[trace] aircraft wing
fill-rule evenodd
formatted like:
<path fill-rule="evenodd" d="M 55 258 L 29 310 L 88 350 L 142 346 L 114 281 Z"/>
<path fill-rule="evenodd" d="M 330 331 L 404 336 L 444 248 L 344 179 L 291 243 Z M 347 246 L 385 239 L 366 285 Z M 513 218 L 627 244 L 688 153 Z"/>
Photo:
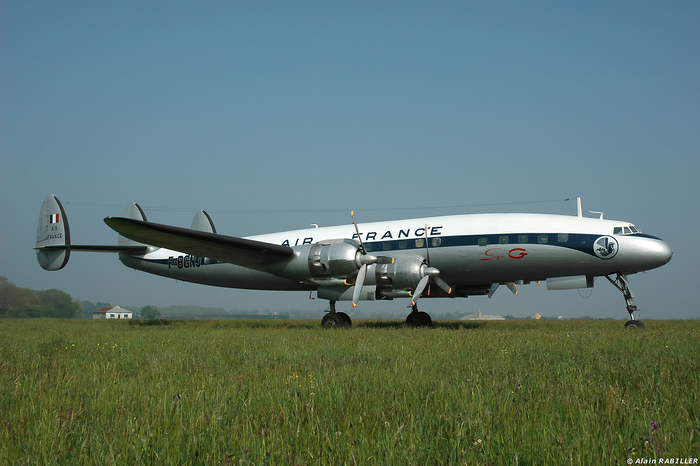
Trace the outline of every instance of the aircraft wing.
<path fill-rule="evenodd" d="M 119 217 L 108 217 L 103 220 L 111 228 L 125 237 L 138 242 L 202 257 L 206 257 L 233 264 L 251 268 L 258 268 L 263 265 L 279 261 L 290 257 L 295 253 L 292 248 L 284 246 L 241 238 L 154 223 L 135 219 Z"/>

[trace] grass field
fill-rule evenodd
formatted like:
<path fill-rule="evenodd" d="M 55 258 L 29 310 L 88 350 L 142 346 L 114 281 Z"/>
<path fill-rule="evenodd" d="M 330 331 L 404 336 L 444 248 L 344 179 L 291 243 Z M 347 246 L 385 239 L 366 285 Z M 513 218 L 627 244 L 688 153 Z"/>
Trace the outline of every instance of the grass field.
<path fill-rule="evenodd" d="M 166 321 L 167 325 L 147 325 L 150 321 L 28 320 L 0 320 L 0 463 L 5 464 L 290 464 L 627 464 L 628 459 L 700 458 L 700 321 L 646 321 L 647 331 L 624 330 L 621 321 L 567 321 L 439 322 L 431 329 L 407 329 L 399 322 L 357 321 L 351 329 L 323 330 L 318 321 Z"/>

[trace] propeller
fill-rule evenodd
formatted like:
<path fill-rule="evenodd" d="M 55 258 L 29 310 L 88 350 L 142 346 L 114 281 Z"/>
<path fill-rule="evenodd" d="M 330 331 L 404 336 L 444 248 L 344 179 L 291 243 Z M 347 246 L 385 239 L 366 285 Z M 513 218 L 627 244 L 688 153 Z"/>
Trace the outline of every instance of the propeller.
<path fill-rule="evenodd" d="M 356 230 L 357 236 L 360 243 L 360 250 L 363 255 L 367 255 L 367 252 L 362 241 L 357 222 L 354 214 L 354 210 L 351 210 L 351 216 L 355 230 Z"/>
<path fill-rule="evenodd" d="M 393 263 L 393 257 L 384 256 L 376 257 L 378 256 L 369 255 L 362 241 L 357 222 L 354 214 L 354 210 L 352 210 L 351 215 L 360 245 L 358 250 L 360 254 L 357 256 L 356 261 L 359 261 L 358 265 L 360 265 L 357 276 L 355 280 L 355 287 L 353 292 L 352 307 L 356 309 L 367 272 L 368 265 L 379 263 Z"/>
<path fill-rule="evenodd" d="M 428 227 L 426 223 L 424 231 L 425 231 L 426 253 L 426 265 L 423 269 L 423 276 L 420 280 L 413 293 L 411 301 L 412 306 L 416 306 L 416 300 L 420 297 L 430 281 L 432 280 L 432 282 L 448 294 L 451 294 L 452 288 L 443 280 L 439 277 L 440 271 L 436 268 L 430 266 L 429 247 L 428 242 Z"/>

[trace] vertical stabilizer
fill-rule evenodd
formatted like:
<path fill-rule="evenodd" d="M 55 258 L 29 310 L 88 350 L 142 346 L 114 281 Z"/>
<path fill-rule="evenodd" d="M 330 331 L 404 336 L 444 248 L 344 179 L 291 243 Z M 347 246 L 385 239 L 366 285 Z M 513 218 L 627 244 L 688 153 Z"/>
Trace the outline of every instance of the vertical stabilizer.
<path fill-rule="evenodd" d="M 36 249 L 38 261 L 42 268 L 51 271 L 59 270 L 67 264 L 70 254 L 70 230 L 65 212 L 58 198 L 53 195 L 48 195 L 45 199 L 40 212 L 39 221 L 37 231 Z"/>
<path fill-rule="evenodd" d="M 216 233 L 216 229 L 211 218 L 207 212 L 203 210 L 201 210 L 196 213 L 191 226 L 191 229 L 210 233 Z"/>
<path fill-rule="evenodd" d="M 147 221 L 145 213 L 141 207 L 136 203 L 132 203 L 127 206 L 123 216 L 125 218 L 140 220 L 143 221 Z M 118 245 L 126 247 L 137 246 L 143 245 L 142 244 L 129 239 L 125 237 L 120 234 L 118 238 Z"/>

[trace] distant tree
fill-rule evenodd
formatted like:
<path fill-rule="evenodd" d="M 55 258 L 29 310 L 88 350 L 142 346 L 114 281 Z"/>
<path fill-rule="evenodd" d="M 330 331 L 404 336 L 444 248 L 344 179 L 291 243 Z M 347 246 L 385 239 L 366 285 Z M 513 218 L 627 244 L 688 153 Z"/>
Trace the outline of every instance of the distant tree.
<path fill-rule="evenodd" d="M 157 307 L 155 306 L 150 306 L 150 305 L 142 308 L 140 312 L 141 317 L 146 318 L 154 318 L 161 315 L 161 314 Z"/>
<path fill-rule="evenodd" d="M 80 311 L 80 305 L 74 301 L 68 293 L 55 289 L 43 291 L 36 291 L 39 302 L 39 305 L 45 316 L 67 318 L 72 318 L 78 316 Z"/>
<path fill-rule="evenodd" d="M 36 291 L 15 286 L 5 277 L 0 277 L 0 316 L 5 317 L 50 317 L 73 318 L 79 313 L 80 305 L 72 299 L 68 293 L 55 289 L 43 291 Z"/>
<path fill-rule="evenodd" d="M 0 316 L 11 316 L 13 310 L 23 307 L 27 304 L 27 298 L 22 289 L 12 284 L 5 276 L 0 276 Z"/>

